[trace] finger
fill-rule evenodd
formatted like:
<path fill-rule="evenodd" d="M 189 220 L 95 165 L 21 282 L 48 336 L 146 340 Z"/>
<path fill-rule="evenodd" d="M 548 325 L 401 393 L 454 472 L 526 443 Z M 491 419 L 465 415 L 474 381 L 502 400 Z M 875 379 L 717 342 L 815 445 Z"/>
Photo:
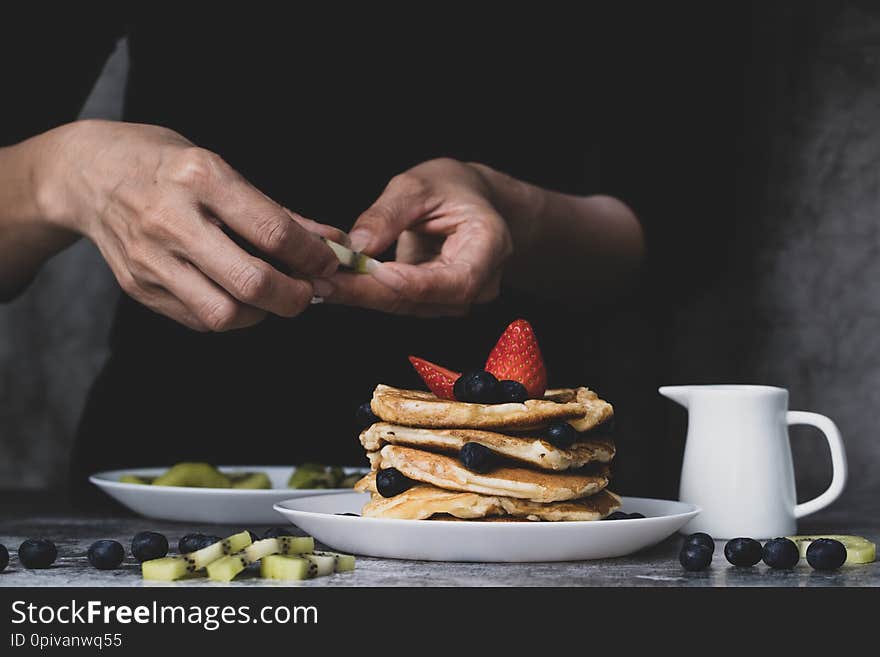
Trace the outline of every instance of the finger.
<path fill-rule="evenodd" d="M 287 208 L 284 209 L 290 217 L 301 226 L 307 230 L 345 246 L 349 246 L 350 242 L 348 234 L 336 227 L 320 223 L 310 219 L 301 216 Z"/>
<path fill-rule="evenodd" d="M 204 231 L 189 247 L 186 258 L 203 273 L 237 300 L 254 307 L 285 317 L 294 317 L 307 308 L 313 295 L 312 285 L 307 281 L 285 275 L 263 260 L 249 254 L 237 245 L 216 226 L 206 223 Z"/>
<path fill-rule="evenodd" d="M 157 286 L 155 292 L 141 301 L 146 306 L 152 310 L 182 324 L 195 331 L 204 332 L 208 331 L 208 327 L 192 312 L 181 302 L 165 289 Z"/>
<path fill-rule="evenodd" d="M 322 299 L 328 303 L 353 306 L 395 314 L 425 317 L 462 316 L 470 310 L 468 304 L 440 304 L 422 303 L 406 299 L 396 292 L 369 276 L 340 272 L 330 279 L 334 289 Z"/>
<path fill-rule="evenodd" d="M 308 231 L 290 217 L 284 209 L 255 188 L 216 155 L 201 149 L 194 149 L 193 160 L 204 160 L 191 166 L 192 172 L 186 180 L 193 186 L 197 187 L 204 204 L 219 220 L 260 250 L 306 276 L 327 276 L 336 271 L 339 262 L 328 246 L 322 242 L 318 236 Z"/>
<path fill-rule="evenodd" d="M 420 180 L 406 173 L 393 178 L 375 203 L 359 216 L 350 232 L 351 248 L 375 257 L 385 250 L 411 225 L 434 209 L 429 203 L 430 188 Z"/>
<path fill-rule="evenodd" d="M 265 311 L 239 302 L 209 279 L 191 264 L 178 261 L 177 265 L 167 267 L 168 276 L 162 285 L 173 295 L 210 331 L 221 332 L 258 324 L 266 315 Z"/>

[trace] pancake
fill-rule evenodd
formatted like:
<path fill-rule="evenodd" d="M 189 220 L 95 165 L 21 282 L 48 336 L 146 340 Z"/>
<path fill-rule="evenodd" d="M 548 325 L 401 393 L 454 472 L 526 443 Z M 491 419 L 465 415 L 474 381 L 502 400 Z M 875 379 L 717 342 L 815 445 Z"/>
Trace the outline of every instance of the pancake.
<path fill-rule="evenodd" d="M 474 404 L 439 398 L 430 392 L 400 389 L 380 384 L 375 389 L 371 402 L 371 410 L 385 422 L 419 428 L 450 428 L 501 429 L 513 431 L 544 427 L 556 421 L 568 420 L 580 431 L 586 431 L 613 415 L 613 407 L 587 388 L 550 390 L 550 396 L 543 399 L 529 399 L 522 403 Z"/>
<path fill-rule="evenodd" d="M 395 468 L 409 478 L 448 490 L 506 496 L 541 502 L 550 502 L 574 499 L 590 496 L 605 488 L 609 481 L 609 470 L 607 465 L 599 464 L 585 471 L 550 472 L 510 467 L 499 467 L 485 474 L 475 473 L 464 467 L 458 460 L 445 455 L 390 444 L 385 446 L 379 451 L 380 458 L 375 460 L 380 468 Z"/>
<path fill-rule="evenodd" d="M 582 467 L 592 462 L 609 463 L 613 458 L 616 451 L 612 442 L 599 438 L 593 440 L 574 443 L 570 448 L 559 448 L 540 438 L 540 429 L 534 437 L 517 437 L 476 429 L 434 429 L 414 428 L 382 422 L 374 424 L 360 434 L 360 442 L 368 452 L 376 452 L 387 444 L 392 444 L 457 454 L 467 442 L 475 442 L 483 445 L 499 455 L 546 470 L 559 471 Z"/>
<path fill-rule="evenodd" d="M 540 503 L 509 497 L 450 491 L 426 484 L 419 484 L 391 498 L 384 498 L 375 491 L 375 473 L 370 473 L 359 482 L 355 488 L 372 492 L 371 500 L 363 507 L 362 516 L 367 517 L 410 519 L 456 519 L 497 521 L 518 519 L 536 521 L 590 521 L 602 519 L 620 507 L 622 502 L 616 494 L 604 490 L 592 496 L 576 500 L 545 503 Z"/>

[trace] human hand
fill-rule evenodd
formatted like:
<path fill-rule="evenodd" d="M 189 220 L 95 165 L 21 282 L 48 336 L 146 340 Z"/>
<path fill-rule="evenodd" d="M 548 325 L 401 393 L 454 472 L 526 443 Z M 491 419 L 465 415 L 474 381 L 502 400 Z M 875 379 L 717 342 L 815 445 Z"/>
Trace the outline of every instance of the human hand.
<path fill-rule="evenodd" d="M 504 263 L 513 251 L 513 242 L 506 222 L 492 205 L 490 188 L 479 167 L 449 159 L 438 159 L 423 163 L 393 178 L 377 201 L 359 217 L 350 233 L 352 248 L 375 257 L 397 240 L 395 261 L 379 265 L 370 276 L 339 272 L 329 280 L 335 289 L 324 297 L 326 302 L 358 306 L 392 313 L 422 316 L 462 315 L 472 304 L 490 301 L 498 296 Z"/>
<path fill-rule="evenodd" d="M 320 294 L 322 285 L 311 280 L 327 278 L 335 272 L 339 261 L 317 235 L 345 242 L 345 233 L 299 216 L 267 198 L 213 152 L 197 147 L 174 131 L 156 126 L 85 120 L 60 129 L 56 152 L 45 178 L 53 182 L 44 186 L 42 204 L 53 222 L 90 239 L 96 244 L 125 292 L 141 303 L 197 331 L 223 331 L 256 324 L 270 312 L 288 318 L 307 308 L 314 294 Z M 237 245 L 224 229 L 236 234 L 290 270 L 289 276 Z"/>

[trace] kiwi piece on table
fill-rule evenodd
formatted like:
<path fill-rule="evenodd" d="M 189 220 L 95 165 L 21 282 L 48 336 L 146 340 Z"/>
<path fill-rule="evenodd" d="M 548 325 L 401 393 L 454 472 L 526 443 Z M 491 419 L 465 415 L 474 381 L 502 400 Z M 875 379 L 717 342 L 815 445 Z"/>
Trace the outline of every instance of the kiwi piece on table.
<path fill-rule="evenodd" d="M 230 581 L 251 564 L 271 555 L 277 554 L 296 555 L 314 550 L 314 539 L 310 537 L 299 537 L 286 536 L 282 537 L 263 539 L 253 543 L 241 551 L 221 558 L 207 565 L 208 578 L 215 581 Z"/>
<path fill-rule="evenodd" d="M 153 481 L 153 485 L 214 488 L 229 488 L 231 484 L 229 477 L 218 470 L 214 466 L 207 463 L 189 462 L 174 464 L 170 469 Z"/>
<path fill-rule="evenodd" d="M 231 482 L 232 489 L 272 489 L 271 481 L 265 472 L 247 472 L 245 473 L 237 473 L 227 475 Z"/>
<path fill-rule="evenodd" d="M 802 535 L 785 537 L 797 544 L 802 559 L 806 557 L 806 552 L 812 542 L 819 539 L 830 539 L 838 541 L 843 544 L 847 552 L 846 564 L 862 564 L 874 562 L 876 555 L 876 544 L 860 536 L 824 534 L 822 535 Z"/>
<path fill-rule="evenodd" d="M 241 551 L 251 544 L 251 538 L 247 530 L 228 537 L 199 550 L 177 557 L 166 557 L 142 562 L 143 579 L 165 581 L 173 581 L 200 570 L 215 561 L 227 555 Z"/>
<path fill-rule="evenodd" d="M 261 561 L 260 573 L 261 577 L 268 579 L 287 581 L 297 581 L 307 579 L 314 576 L 317 572 L 317 568 L 308 560 L 304 558 L 277 554 L 264 557 Z"/>

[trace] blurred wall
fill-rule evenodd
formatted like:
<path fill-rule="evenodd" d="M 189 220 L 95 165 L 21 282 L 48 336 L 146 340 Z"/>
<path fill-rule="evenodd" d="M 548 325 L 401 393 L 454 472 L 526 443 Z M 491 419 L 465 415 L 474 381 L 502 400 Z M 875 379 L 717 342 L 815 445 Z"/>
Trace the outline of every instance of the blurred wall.
<path fill-rule="evenodd" d="M 743 188 L 725 274 L 672 308 L 656 335 L 663 357 L 661 380 L 666 383 L 737 381 L 775 384 L 790 387 L 792 407 L 828 414 L 838 422 L 846 441 L 852 473 L 846 500 L 869 509 L 880 492 L 880 446 L 875 436 L 873 409 L 880 405 L 880 231 L 877 221 L 880 191 L 876 181 L 880 152 L 880 10 L 867 2 L 828 3 L 814 10 L 769 12 L 766 23 L 757 9 L 756 26 L 768 48 L 757 52 L 755 89 L 767 99 L 750 117 Z M 105 341 L 117 288 L 91 244 L 80 243 L 50 263 L 24 297 L 0 309 L 0 432 L 6 457 L 0 461 L 0 487 L 40 488 L 58 485 L 63 479 L 69 442 L 87 387 L 105 356 Z M 830 467 L 824 441 L 808 429 L 792 431 L 800 499 L 811 497 L 827 485 Z M 119 117 L 126 60 L 124 47 L 110 59 L 83 115 Z M 666 461 L 656 467 L 677 468 L 683 446 L 684 414 L 668 406 L 665 411 L 672 419 L 672 440 Z M 603 349 L 610 357 L 629 352 L 638 335 L 621 327 L 610 332 Z"/>

